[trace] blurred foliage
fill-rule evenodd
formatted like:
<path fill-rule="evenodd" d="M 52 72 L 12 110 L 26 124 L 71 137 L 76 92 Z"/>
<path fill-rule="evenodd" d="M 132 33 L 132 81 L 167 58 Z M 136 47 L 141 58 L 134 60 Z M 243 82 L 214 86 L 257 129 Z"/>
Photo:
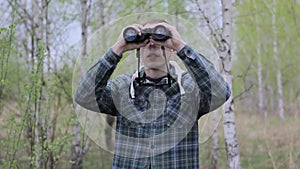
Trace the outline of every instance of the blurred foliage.
<path fill-rule="evenodd" d="M 49 1 L 49 17 L 51 25 L 48 34 L 50 38 L 50 45 L 48 50 L 44 38 L 40 44 L 30 43 L 38 37 L 31 28 L 39 29 L 37 13 L 33 8 L 33 1 L 0 1 L 0 8 L 0 81 L 0 168 L 29 168 L 35 162 L 34 151 L 38 146 L 43 150 L 41 158 L 45 161 L 45 165 L 40 168 L 52 168 L 48 165 L 52 159 L 55 168 L 70 168 L 72 135 L 71 128 L 77 122 L 72 104 L 72 87 L 77 86 L 73 83 L 81 77 L 73 77 L 76 62 L 81 50 L 81 42 L 73 42 L 81 37 L 80 26 L 80 1 L 60 0 L 58 1 Z M 234 34 L 233 53 L 233 68 L 232 72 L 234 76 L 233 92 L 234 96 L 239 96 L 245 90 L 250 89 L 240 97 L 236 98 L 235 103 L 237 111 L 237 125 L 242 163 L 243 168 L 273 168 L 270 152 L 278 168 L 300 167 L 299 144 L 295 141 L 299 139 L 299 110 L 297 106 L 296 94 L 299 89 L 300 56 L 300 26 L 299 28 L 300 5 L 298 1 L 277 1 L 278 7 L 277 11 L 272 11 L 270 1 L 247 1 L 236 1 L 234 8 L 234 26 L 232 30 Z M 195 26 L 215 44 L 203 17 L 197 8 L 196 1 L 186 1 L 134 0 L 122 1 L 94 0 L 90 6 L 89 23 L 89 37 L 96 36 L 98 41 L 89 48 L 90 59 L 82 59 L 82 70 L 87 70 L 89 65 L 101 56 L 119 35 L 120 30 L 111 30 L 110 23 L 116 20 L 124 26 L 134 21 L 120 18 L 135 13 L 152 12 L 165 13 L 179 17 Z M 276 113 L 266 111 L 267 120 L 261 124 L 256 112 L 257 102 L 257 60 L 259 55 L 261 59 L 264 89 L 268 92 L 270 85 L 276 92 L 276 70 L 280 69 L 283 75 L 284 95 L 288 117 L 283 124 L 279 122 Z M 112 154 L 103 150 L 93 142 L 84 160 L 84 168 L 111 168 Z M 218 33 L 222 31 L 217 28 L 221 23 L 220 1 L 204 1 L 200 3 L 216 27 Z M 280 67 L 276 67 L 273 60 L 273 33 L 271 28 L 272 20 L 272 12 L 276 12 L 278 32 Z M 211 141 L 200 146 L 201 152 L 201 168 L 209 168 L 212 148 Z M 130 62 L 124 58 L 114 76 L 120 72 L 132 73 L 132 70 L 136 69 L 136 61 Z M 226 157 L 224 141 L 219 139 L 220 150 L 219 167 L 223 169 L 226 164 Z M 42 127 L 35 123 L 35 115 L 39 102 L 44 111 L 39 111 L 46 122 Z M 45 131 L 49 131 L 49 137 L 37 144 L 34 141 L 36 127 L 41 135 Z M 266 92 L 265 95 L 267 107 L 272 105 L 269 104 L 274 94 Z M 258 42 L 262 44 L 260 54 L 256 50 Z M 218 59 L 216 55 L 210 54 L 209 59 Z M 28 15 L 36 17 L 33 23 Z M 203 46 L 194 46 L 198 50 L 202 50 Z M 190 25 L 182 25 L 178 24 L 179 28 Z M 126 55 L 135 55 L 134 51 Z M 47 50 L 51 51 L 49 59 Z M 270 149 L 264 148 L 268 143 Z M 100 39 L 111 39 L 104 42 Z M 194 37 L 200 37 L 196 33 Z M 42 89 L 42 95 L 38 95 Z M 40 51 L 36 49 L 40 46 Z"/>

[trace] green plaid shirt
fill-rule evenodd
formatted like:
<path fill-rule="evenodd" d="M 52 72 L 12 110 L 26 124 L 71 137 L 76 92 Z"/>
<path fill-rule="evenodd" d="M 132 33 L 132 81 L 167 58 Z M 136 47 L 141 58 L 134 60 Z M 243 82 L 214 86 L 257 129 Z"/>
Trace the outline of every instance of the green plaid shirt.
<path fill-rule="evenodd" d="M 120 75 L 113 79 L 109 80 L 121 57 L 117 55 L 110 50 L 103 55 L 88 71 L 82 79 L 75 93 L 75 101 L 81 106 L 90 110 L 116 116 L 117 119 L 113 166 L 114 169 L 142 169 L 150 167 L 156 169 L 180 169 L 184 168 L 193 169 L 199 169 L 198 119 L 203 115 L 221 106 L 229 97 L 231 93 L 228 85 L 216 70 L 211 62 L 188 46 L 186 46 L 181 50 L 177 54 L 184 63 L 188 71 L 182 74 L 181 82 L 176 81 L 178 76 L 174 67 L 170 66 L 171 85 L 165 77 L 157 82 L 152 82 L 148 80 L 143 75 L 140 83 L 130 75 Z M 132 83 L 134 89 L 135 97 L 133 98 L 129 91 Z M 184 94 L 180 93 L 180 84 L 184 90 Z M 142 69 L 140 74 L 145 75 Z"/>

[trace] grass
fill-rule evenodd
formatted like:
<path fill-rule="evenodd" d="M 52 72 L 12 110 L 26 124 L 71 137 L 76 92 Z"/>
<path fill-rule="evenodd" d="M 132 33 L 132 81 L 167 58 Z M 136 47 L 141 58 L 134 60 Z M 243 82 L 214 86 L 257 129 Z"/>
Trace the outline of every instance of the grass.
<path fill-rule="evenodd" d="M 280 122 L 276 115 L 269 116 L 264 123 L 260 120 L 259 115 L 241 114 L 236 114 L 236 123 L 238 135 L 239 148 L 240 152 L 242 168 L 249 169 L 296 169 L 300 168 L 300 118 L 286 117 L 285 122 Z M 103 169 L 110 168 L 112 157 L 110 153 L 106 152 L 95 145 L 92 144 L 90 150 L 85 159 L 85 168 L 103 168 Z M 207 169 L 210 167 L 212 146 L 212 138 L 200 146 L 201 169 Z M 226 152 L 223 136 L 223 129 L 222 124 L 218 127 L 219 137 L 219 144 L 220 152 L 218 164 L 218 169 L 227 169 Z"/>
<path fill-rule="evenodd" d="M 264 123 L 260 120 L 260 116 L 257 114 L 241 113 L 236 113 L 236 123 L 238 139 L 242 168 L 249 169 L 300 169 L 300 117 L 296 117 L 288 114 L 283 122 L 281 122 L 276 114 L 268 115 Z M 101 169 L 111 168 L 112 158 L 112 154 L 103 150 L 93 142 L 91 142 L 89 150 L 86 155 L 84 161 L 84 168 Z M 212 139 L 210 139 L 200 146 L 200 163 L 202 169 L 206 169 L 210 168 L 212 147 Z M 226 152 L 224 141 L 223 130 L 222 124 L 221 123 L 218 129 L 219 137 L 219 153 L 218 169 L 227 169 Z M 70 159 L 71 151 L 70 153 L 71 142 L 67 142 L 64 148 L 64 152 L 58 164 L 58 168 L 70 168 Z M 0 143 L 3 147 L 0 150 L 0 159 L 4 160 L 4 143 L 8 143 L 8 141 L 4 142 L 6 128 L 3 125 L 4 120 L 9 118 L 2 115 L 0 122 L 0 129 L 2 129 Z M 19 160 L 19 164 L 23 164 L 22 159 L 27 159 L 26 152 L 20 149 L 16 159 Z M 64 118 L 60 118 L 60 125 L 65 124 L 63 121 Z M 1 167 L 1 161 L 0 163 L 0 169 Z M 24 145 L 24 150 L 26 146 Z"/>
<path fill-rule="evenodd" d="M 236 123 L 242 168 L 251 169 L 296 169 L 300 168 L 300 118 L 288 117 L 281 123 L 276 115 L 268 116 L 263 124 L 258 115 L 242 114 L 236 114 Z M 220 156 L 218 164 L 218 168 L 227 168 L 226 163 L 226 152 L 223 137 L 223 129 L 221 124 L 219 130 L 219 136 Z M 201 150 L 201 160 L 202 168 L 209 168 L 210 162 L 210 157 L 212 144 L 210 139 L 210 141 L 202 145 Z"/>

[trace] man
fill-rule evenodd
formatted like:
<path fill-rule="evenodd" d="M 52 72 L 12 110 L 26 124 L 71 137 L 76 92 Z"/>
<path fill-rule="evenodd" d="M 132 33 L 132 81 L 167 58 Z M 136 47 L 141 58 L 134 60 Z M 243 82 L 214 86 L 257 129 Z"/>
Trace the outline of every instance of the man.
<path fill-rule="evenodd" d="M 159 25 L 165 27 L 169 33 L 169 37 L 161 41 L 155 39 L 153 34 L 142 41 L 129 42 L 124 39 L 124 28 L 121 33 L 118 40 L 88 71 L 82 79 L 75 93 L 75 101 L 80 105 L 90 110 L 112 115 L 117 117 L 115 148 L 113 164 L 113 169 L 118 169 L 133 168 L 138 169 L 151 168 L 158 169 L 162 168 L 169 169 L 183 168 L 194 169 L 199 169 L 199 160 L 198 125 L 197 120 L 203 115 L 221 106 L 229 97 L 231 93 L 227 84 L 222 77 L 208 60 L 188 46 L 176 29 L 164 20 L 151 20 L 142 25 L 136 24 L 129 26 L 135 30 L 141 36 L 144 30 L 152 30 Z M 143 68 L 139 69 L 132 75 L 120 75 L 113 79 L 109 80 L 118 63 L 122 57 L 123 52 L 136 49 L 143 62 Z M 184 63 L 188 71 L 184 72 L 174 61 L 170 61 L 170 56 L 175 53 Z"/>

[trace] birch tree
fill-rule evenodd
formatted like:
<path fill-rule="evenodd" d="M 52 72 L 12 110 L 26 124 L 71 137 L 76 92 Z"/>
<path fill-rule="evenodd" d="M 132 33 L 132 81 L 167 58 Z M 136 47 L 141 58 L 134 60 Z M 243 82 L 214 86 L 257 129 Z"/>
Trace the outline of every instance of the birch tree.
<path fill-rule="evenodd" d="M 83 158 L 85 155 L 89 147 L 89 140 L 85 135 L 81 136 L 81 128 L 79 123 L 77 122 L 72 128 L 73 134 L 74 134 L 72 142 L 72 165 L 71 169 L 83 169 Z M 81 49 L 82 49 L 81 53 L 81 57 L 83 58 L 87 58 L 87 47 L 86 47 L 88 35 L 88 14 L 90 9 L 91 1 L 87 0 L 81 0 Z"/>
<path fill-rule="evenodd" d="M 216 111 L 212 113 L 214 113 L 214 129 L 212 135 L 213 142 L 212 155 L 211 166 L 209 167 L 213 169 L 217 168 L 219 153 L 218 136 L 218 132 L 217 127 L 219 123 L 219 115 L 217 111 Z M 205 11 L 202 5 L 197 1 L 195 1 L 196 4 L 199 12 L 200 12 L 202 16 L 206 22 L 210 32 L 213 36 L 214 40 L 218 43 L 219 43 L 219 34 L 215 31 L 217 30 L 215 24 L 214 26 L 210 19 L 205 12 Z"/>
<path fill-rule="evenodd" d="M 273 0 L 272 3 L 272 22 L 273 40 L 273 56 L 276 66 L 277 72 L 276 70 L 277 88 L 277 92 L 278 110 L 279 116 L 281 121 L 285 120 L 284 119 L 284 115 L 283 98 L 283 92 L 282 77 L 280 65 L 280 61 L 278 55 L 278 32 L 276 22 L 277 24 L 276 13 L 277 9 L 277 5 L 276 0 Z"/>
<path fill-rule="evenodd" d="M 224 136 L 226 148 L 227 160 L 228 164 L 228 168 L 233 169 L 237 169 L 241 168 L 240 156 L 239 151 L 237 135 L 235 123 L 235 116 L 232 95 L 225 104 L 223 108 L 223 122 Z M 232 79 L 231 70 L 232 58 L 231 45 L 232 31 L 231 33 L 232 27 L 232 10 L 233 8 L 231 0 L 222 0 L 222 38 L 221 42 L 220 40 L 221 45 L 219 49 L 220 56 L 222 60 L 223 69 L 223 73 L 227 82 L 232 90 Z"/>
<path fill-rule="evenodd" d="M 262 122 L 263 121 L 265 120 L 264 103 L 265 98 L 264 97 L 264 93 L 263 78 L 262 69 L 261 52 L 261 48 L 262 44 L 261 40 L 259 40 L 261 36 L 259 25 L 258 19 L 259 21 L 258 15 L 255 15 L 255 27 L 257 44 L 256 49 L 256 54 L 258 58 L 257 59 L 257 68 L 258 92 L 258 107 L 259 113 L 261 117 Z M 254 2 L 254 9 L 256 12 L 258 8 L 256 0 Z"/>
<path fill-rule="evenodd" d="M 214 40 L 216 41 L 218 53 L 222 63 L 222 72 L 225 78 L 229 85 L 230 89 L 232 89 L 232 77 L 231 72 L 232 58 L 231 40 L 232 32 L 232 10 L 233 8 L 231 0 L 221 0 L 222 8 L 222 20 L 221 33 L 218 32 L 217 26 L 213 25 L 212 22 L 201 7 L 198 1 L 196 0 L 197 6 L 198 4 L 198 9 L 201 14 L 205 20 Z M 228 168 L 232 169 L 233 168 L 237 169 L 241 168 L 240 159 L 235 121 L 235 115 L 233 105 L 233 99 L 232 94 L 223 107 L 223 126 L 226 149 Z M 212 167 L 216 167 L 217 160 L 218 156 L 217 150 L 218 148 L 217 141 L 215 141 L 213 146 L 215 150 L 213 153 L 213 158 Z M 214 138 L 216 138 L 216 133 L 214 133 Z"/>

